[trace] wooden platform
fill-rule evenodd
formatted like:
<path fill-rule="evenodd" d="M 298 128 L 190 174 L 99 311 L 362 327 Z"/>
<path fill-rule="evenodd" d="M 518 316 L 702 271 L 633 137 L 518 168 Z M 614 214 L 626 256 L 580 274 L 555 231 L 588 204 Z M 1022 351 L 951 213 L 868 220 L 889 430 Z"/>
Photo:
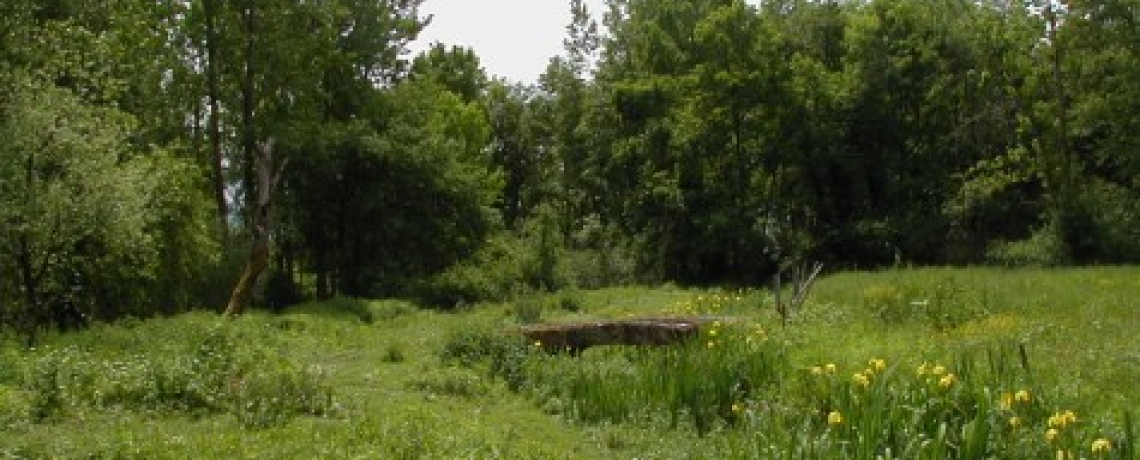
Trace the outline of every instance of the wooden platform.
<path fill-rule="evenodd" d="M 547 351 L 553 353 L 567 352 L 576 354 L 589 347 L 601 345 L 625 345 L 656 346 L 680 343 L 698 335 L 700 327 L 704 324 L 722 319 L 707 317 L 694 318 L 654 318 L 542 324 L 524 327 L 522 331 L 524 335 Z"/>

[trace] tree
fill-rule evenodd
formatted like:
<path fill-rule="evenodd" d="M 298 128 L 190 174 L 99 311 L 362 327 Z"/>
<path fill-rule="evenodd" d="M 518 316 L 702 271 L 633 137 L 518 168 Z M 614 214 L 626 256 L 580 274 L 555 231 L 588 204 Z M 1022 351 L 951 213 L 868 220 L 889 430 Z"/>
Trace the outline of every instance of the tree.
<path fill-rule="evenodd" d="M 489 120 L 491 139 L 491 161 L 503 174 L 504 185 L 497 207 L 509 229 L 520 231 L 522 222 L 549 192 L 545 189 L 550 186 L 545 180 L 545 174 L 552 169 L 549 165 L 551 154 L 543 141 L 544 137 L 539 115 L 542 102 L 535 88 L 499 80 L 491 81 L 484 102 Z"/>
<path fill-rule="evenodd" d="M 107 301 L 152 301 L 146 290 L 162 272 L 158 265 L 163 252 L 156 231 L 170 217 L 152 207 L 158 202 L 150 198 L 169 185 L 160 182 L 171 165 L 133 154 L 127 139 L 134 129 L 132 118 L 114 109 L 88 105 L 70 90 L 18 76 L 15 84 L 0 97 L 0 246 L 0 292 L 6 292 L 4 324 L 20 328 L 33 343 L 39 329 L 49 325 L 74 326 L 116 311 L 106 311 Z M 101 295 L 110 291 L 129 295 L 112 299 Z"/>
<path fill-rule="evenodd" d="M 373 93 L 361 120 L 323 125 L 319 132 L 306 132 L 306 142 L 283 144 L 295 164 L 284 180 L 284 189 L 309 267 L 316 275 L 321 295 L 406 295 L 419 278 L 440 272 L 480 248 L 497 222 L 492 208 L 501 187 L 499 176 L 490 166 L 487 121 L 479 105 L 463 103 L 456 95 L 429 82 L 409 81 L 384 92 Z"/>
<path fill-rule="evenodd" d="M 1037 159 L 1049 220 L 1049 228 L 1066 251 L 1065 256 L 1076 262 L 1117 262 L 1136 259 L 1140 254 L 1136 228 L 1140 223 L 1140 161 L 1134 153 L 1140 142 L 1137 130 L 1140 126 L 1136 111 L 1140 104 L 1140 93 L 1132 82 L 1138 75 L 1136 65 L 1140 63 L 1139 28 L 1140 3 L 1126 0 L 1087 0 L 1070 2 L 1042 2 L 1046 36 L 1037 61 L 1038 76 L 1031 125 L 1039 140 L 1025 144 Z"/>
<path fill-rule="evenodd" d="M 270 264 L 270 238 L 272 234 L 270 212 L 274 194 L 288 161 L 274 161 L 272 140 L 259 144 L 255 165 L 256 175 L 254 208 L 251 212 L 251 231 L 252 237 L 251 254 L 239 280 L 232 293 L 225 309 L 225 314 L 230 316 L 242 313 L 252 300 L 254 287 L 261 275 Z"/>
<path fill-rule="evenodd" d="M 466 103 L 475 102 L 481 98 L 488 84 L 488 79 L 478 57 L 472 49 L 453 46 L 450 49 L 441 43 L 437 42 L 428 50 L 417 56 L 412 62 L 410 74 L 412 79 L 425 79 L 441 86 L 456 94 Z"/>

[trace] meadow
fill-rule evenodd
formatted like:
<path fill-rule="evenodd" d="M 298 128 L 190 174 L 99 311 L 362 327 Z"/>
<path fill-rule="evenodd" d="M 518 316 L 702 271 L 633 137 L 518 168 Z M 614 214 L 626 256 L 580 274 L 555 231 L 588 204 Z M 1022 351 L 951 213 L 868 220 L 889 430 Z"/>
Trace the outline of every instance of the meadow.
<path fill-rule="evenodd" d="M 1064 269 L 925 268 L 831 274 L 819 280 L 805 304 L 784 324 L 775 312 L 772 293 L 761 289 L 698 289 L 673 286 L 627 287 L 526 296 L 510 303 L 471 306 L 455 312 L 425 310 L 405 301 L 344 299 L 300 305 L 279 313 L 255 312 L 231 320 L 207 313 L 97 325 L 88 331 L 53 335 L 30 351 L 8 340 L 0 351 L 0 458 L 198 458 L 747 459 L 792 458 L 1020 459 L 1137 458 L 1135 418 L 1140 408 L 1140 267 L 1097 267 Z M 691 315 L 716 316 L 693 341 L 665 348 L 594 347 L 576 356 L 547 353 L 518 334 L 520 325 L 541 321 Z"/>

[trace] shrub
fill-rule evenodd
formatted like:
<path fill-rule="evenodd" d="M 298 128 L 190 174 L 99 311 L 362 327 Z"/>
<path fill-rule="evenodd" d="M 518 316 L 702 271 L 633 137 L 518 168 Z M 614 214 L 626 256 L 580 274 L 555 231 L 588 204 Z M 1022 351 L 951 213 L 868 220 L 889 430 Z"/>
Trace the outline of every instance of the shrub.
<path fill-rule="evenodd" d="M 452 331 L 448 336 L 440 353 L 440 357 L 444 364 L 456 364 L 470 368 L 485 367 L 491 378 L 502 378 L 512 390 L 520 390 L 527 381 L 527 377 L 524 366 L 531 352 L 522 335 L 491 330 L 466 330 Z"/>
<path fill-rule="evenodd" d="M 1028 239 L 1017 241 L 1007 241 L 994 243 L 987 249 L 986 258 L 989 263 L 1002 266 L 1021 267 L 1044 267 L 1060 265 L 1068 261 L 1068 249 L 1052 225 L 1034 231 Z"/>
<path fill-rule="evenodd" d="M 443 309 L 455 309 L 463 306 L 485 301 L 501 301 L 509 299 L 519 292 L 527 290 L 523 282 L 523 248 L 519 239 L 507 235 L 494 238 L 471 258 L 450 268 L 442 273 L 421 282 L 415 290 L 416 296 L 422 304 Z"/>
<path fill-rule="evenodd" d="M 305 299 L 300 285 L 294 281 L 293 277 L 288 273 L 274 269 L 268 273 L 265 279 L 261 294 L 261 297 L 265 305 L 272 311 L 279 312 L 289 306 L 300 303 Z"/>
<path fill-rule="evenodd" d="M 242 425 L 248 428 L 261 428 L 279 425 L 286 422 L 296 415 L 326 415 L 334 409 L 331 387 L 323 383 L 324 377 L 318 368 L 302 368 L 284 360 L 271 360 L 258 366 L 249 373 L 235 377 L 228 385 L 230 410 Z"/>
<path fill-rule="evenodd" d="M 445 337 L 443 346 L 440 352 L 440 359 L 445 364 L 455 364 L 467 367 L 471 367 L 487 361 L 502 349 L 518 346 L 523 343 L 522 336 L 493 330 L 488 328 L 465 329 L 453 330 Z"/>

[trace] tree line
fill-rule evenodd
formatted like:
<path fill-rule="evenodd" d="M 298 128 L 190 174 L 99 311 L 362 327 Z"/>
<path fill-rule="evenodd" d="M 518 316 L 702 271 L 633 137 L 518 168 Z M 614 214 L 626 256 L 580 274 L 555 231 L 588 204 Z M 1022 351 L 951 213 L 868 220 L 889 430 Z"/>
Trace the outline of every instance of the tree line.
<path fill-rule="evenodd" d="M 409 45 L 431 20 L 418 12 L 423 0 L 107 0 L 9 0 L 0 7 L 0 321 L 21 334 L 124 317 L 223 306 L 252 247 L 259 147 L 271 144 L 284 165 L 267 226 L 273 250 L 259 302 L 272 308 L 313 296 L 413 296 L 445 308 L 537 290 L 643 281 L 754 284 L 803 261 L 822 261 L 833 267 L 873 267 L 891 264 L 1030 264 L 1125 263 L 1140 260 L 1140 2 L 1133 0 L 770 0 L 756 4 L 739 0 L 608 0 L 605 11 L 591 12 L 574 0 L 562 52 L 535 83 L 488 78 L 473 50 L 441 44 L 409 57 Z"/>

